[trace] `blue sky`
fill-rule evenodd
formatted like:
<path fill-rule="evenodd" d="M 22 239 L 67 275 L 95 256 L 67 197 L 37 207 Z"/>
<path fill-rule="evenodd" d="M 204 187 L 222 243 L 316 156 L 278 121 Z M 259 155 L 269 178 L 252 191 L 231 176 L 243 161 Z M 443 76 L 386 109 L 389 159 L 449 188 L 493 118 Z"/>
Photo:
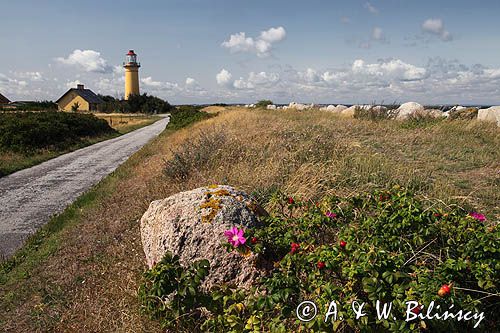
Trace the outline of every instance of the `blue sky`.
<path fill-rule="evenodd" d="M 405 0 L 339 1 L 191 1 L 20 1 L 3 4 L 0 14 L 0 42 L 2 52 L 0 66 L 0 92 L 13 100 L 56 99 L 66 90 L 79 82 L 97 92 L 118 96 L 123 94 L 123 73 L 120 65 L 128 49 L 135 49 L 141 62 L 141 90 L 167 99 L 173 103 L 250 102 L 267 97 L 277 102 L 351 103 L 416 101 L 421 103 L 500 104 L 500 1 L 427 1 Z"/>

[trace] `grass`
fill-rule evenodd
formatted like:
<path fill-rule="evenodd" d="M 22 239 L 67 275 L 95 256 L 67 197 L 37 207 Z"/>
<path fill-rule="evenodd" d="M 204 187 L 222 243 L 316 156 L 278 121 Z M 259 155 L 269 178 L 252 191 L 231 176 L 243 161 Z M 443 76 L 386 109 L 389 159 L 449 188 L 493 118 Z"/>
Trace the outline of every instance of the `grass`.
<path fill-rule="evenodd" d="M 499 130 L 493 125 L 471 121 L 444 121 L 415 126 L 388 120 L 373 121 L 339 118 L 324 112 L 299 112 L 291 110 L 263 111 L 229 108 L 218 116 L 177 131 L 169 129 L 134 155 L 111 175 L 74 204 L 59 219 L 54 219 L 11 261 L 5 262 L 0 272 L 0 326 L 5 331 L 31 331 L 162 332 L 157 324 L 140 315 L 137 290 L 142 272 L 145 268 L 138 221 L 152 200 L 209 184 L 229 184 L 255 194 L 265 204 L 267 195 L 277 189 L 298 197 L 315 199 L 328 194 L 348 196 L 369 190 L 398 184 L 415 190 L 420 197 L 440 200 L 443 204 L 474 208 L 486 214 L 489 221 L 498 221 L 500 217 L 500 153 L 496 147 L 500 146 Z M 272 204 L 268 203 L 266 209 L 273 210 Z"/>
<path fill-rule="evenodd" d="M 117 132 L 88 137 L 83 137 L 77 142 L 71 145 L 62 147 L 55 147 L 40 149 L 28 152 L 6 151 L 0 151 L 0 177 L 13 173 L 20 170 L 34 166 L 48 160 L 90 145 L 122 135 L 151 124 L 161 118 L 157 116 L 118 114 L 97 114 L 97 118 L 105 119 L 108 123 Z"/>
<path fill-rule="evenodd" d="M 116 113 L 110 114 L 98 113 L 100 114 L 96 114 L 96 117 L 106 120 L 110 126 L 121 134 L 125 134 L 145 126 L 147 126 L 162 118 L 158 116 L 145 115 L 139 114 L 120 114 Z"/>

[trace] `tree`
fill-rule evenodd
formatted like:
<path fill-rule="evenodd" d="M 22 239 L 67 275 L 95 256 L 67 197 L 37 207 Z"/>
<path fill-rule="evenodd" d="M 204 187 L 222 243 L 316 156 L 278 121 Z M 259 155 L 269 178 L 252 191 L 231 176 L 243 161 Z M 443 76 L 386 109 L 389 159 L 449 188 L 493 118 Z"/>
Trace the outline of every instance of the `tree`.
<path fill-rule="evenodd" d="M 168 102 L 154 96 L 148 96 L 146 93 L 141 95 L 130 95 L 128 100 L 126 102 L 125 111 L 132 113 L 155 113 L 153 114 L 161 113 L 165 113 L 170 112 L 173 108 Z"/>
<path fill-rule="evenodd" d="M 71 107 L 71 110 L 74 112 L 78 111 L 80 106 L 79 102 L 75 102 Z"/>
<path fill-rule="evenodd" d="M 271 105 L 274 103 L 270 100 L 261 100 L 257 102 L 256 105 L 257 108 L 265 108 L 269 105 Z"/>

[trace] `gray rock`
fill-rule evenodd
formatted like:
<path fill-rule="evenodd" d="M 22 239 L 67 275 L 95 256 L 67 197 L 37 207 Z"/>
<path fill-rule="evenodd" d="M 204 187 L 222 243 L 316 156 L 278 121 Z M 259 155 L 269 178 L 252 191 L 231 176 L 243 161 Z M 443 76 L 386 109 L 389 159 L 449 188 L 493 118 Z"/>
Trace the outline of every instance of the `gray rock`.
<path fill-rule="evenodd" d="M 497 122 L 497 126 L 500 126 L 500 106 L 492 106 L 492 107 L 485 109 L 480 109 L 478 112 L 477 119 L 481 121 Z"/>
<path fill-rule="evenodd" d="M 179 256 L 181 265 L 185 265 L 197 260 L 206 259 L 210 262 L 211 270 L 202 287 L 206 291 L 215 285 L 228 283 L 245 288 L 249 287 L 262 273 L 256 266 L 258 256 L 252 253 L 244 256 L 235 251 L 229 252 L 222 245 L 228 241 L 223 232 L 235 226 L 246 229 L 256 227 L 259 223 L 258 217 L 268 214 L 246 194 L 229 186 L 221 186 L 204 187 L 176 194 L 165 199 L 152 202 L 142 217 L 141 222 L 141 237 L 147 263 L 149 267 L 160 261 L 167 251 Z"/>
<path fill-rule="evenodd" d="M 420 113 L 424 112 L 424 108 L 421 104 L 414 102 L 409 102 L 402 104 L 397 110 L 397 114 L 396 119 L 401 120 L 407 119 L 407 118 L 416 114 L 416 113 Z"/>

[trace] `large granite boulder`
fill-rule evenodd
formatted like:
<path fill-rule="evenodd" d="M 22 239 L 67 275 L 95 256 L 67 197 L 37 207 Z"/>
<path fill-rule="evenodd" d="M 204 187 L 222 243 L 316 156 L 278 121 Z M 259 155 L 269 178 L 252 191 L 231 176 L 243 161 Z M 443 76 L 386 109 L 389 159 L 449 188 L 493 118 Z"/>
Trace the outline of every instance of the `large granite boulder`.
<path fill-rule="evenodd" d="M 497 122 L 497 126 L 500 126 L 500 106 L 492 106 L 492 107 L 485 109 L 480 109 L 478 112 L 477 119 L 481 121 Z"/>
<path fill-rule="evenodd" d="M 253 199 L 246 194 L 229 186 L 221 186 L 202 187 L 190 191 L 179 193 L 162 200 L 153 201 L 142 217 L 140 226 L 142 243 L 146 258 L 147 265 L 151 267 L 161 260 L 167 251 L 179 256 L 181 265 L 185 265 L 197 260 L 208 259 L 212 268 L 202 287 L 207 290 L 216 285 L 228 283 L 244 288 L 249 287 L 262 272 L 256 267 L 257 255 L 250 253 L 243 255 L 234 250 L 229 253 L 223 245 L 227 240 L 224 232 L 234 227 L 249 229 L 259 225 L 259 217 L 268 214 Z"/>
<path fill-rule="evenodd" d="M 408 102 L 403 104 L 396 110 L 397 114 L 396 119 L 400 120 L 404 120 L 419 113 L 422 114 L 424 113 L 424 108 L 421 104 L 414 102 Z"/>

